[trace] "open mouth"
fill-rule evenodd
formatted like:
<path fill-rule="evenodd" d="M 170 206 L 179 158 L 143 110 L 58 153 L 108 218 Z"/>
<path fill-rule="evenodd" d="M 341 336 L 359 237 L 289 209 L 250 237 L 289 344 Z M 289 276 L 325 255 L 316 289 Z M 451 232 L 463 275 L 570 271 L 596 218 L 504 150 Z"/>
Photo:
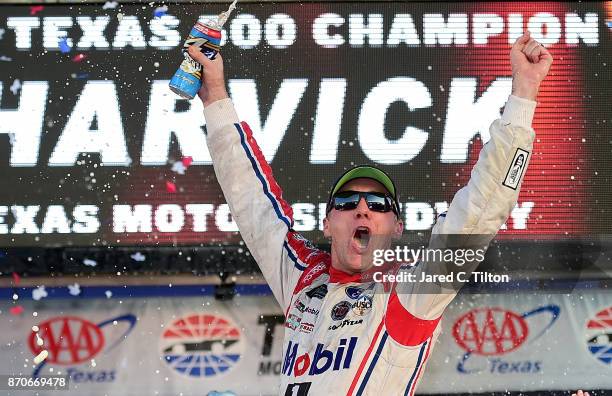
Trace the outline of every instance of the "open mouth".
<path fill-rule="evenodd" d="M 359 245 L 362 249 L 366 249 L 369 243 L 370 237 L 371 236 L 369 228 L 362 226 L 361 226 L 356 229 L 354 233 L 353 238 Z"/>

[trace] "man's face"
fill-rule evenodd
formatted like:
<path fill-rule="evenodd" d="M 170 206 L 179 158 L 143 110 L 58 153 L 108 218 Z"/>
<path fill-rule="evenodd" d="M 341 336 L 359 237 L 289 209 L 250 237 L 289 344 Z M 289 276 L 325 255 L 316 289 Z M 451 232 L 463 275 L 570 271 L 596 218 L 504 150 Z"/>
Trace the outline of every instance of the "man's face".
<path fill-rule="evenodd" d="M 335 268 L 351 274 L 368 270 L 372 265 L 373 250 L 378 249 L 385 249 L 389 248 L 393 239 L 401 236 L 403 229 L 403 223 L 397 219 L 393 211 L 383 213 L 370 210 L 362 197 L 356 209 L 341 211 L 332 209 L 324 220 L 324 235 L 332 241 L 331 246 L 332 264 Z M 371 179 L 359 178 L 350 181 L 342 187 L 339 191 L 351 191 L 389 193 L 382 184 Z"/>

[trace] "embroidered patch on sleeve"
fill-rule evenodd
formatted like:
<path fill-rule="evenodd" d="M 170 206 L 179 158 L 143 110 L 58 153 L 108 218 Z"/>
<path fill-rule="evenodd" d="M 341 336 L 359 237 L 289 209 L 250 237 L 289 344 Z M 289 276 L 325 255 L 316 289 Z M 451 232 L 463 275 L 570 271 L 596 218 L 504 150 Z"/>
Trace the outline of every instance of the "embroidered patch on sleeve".
<path fill-rule="evenodd" d="M 502 184 L 507 187 L 516 190 L 519 184 L 525 170 L 529 154 L 529 152 L 518 147 L 516 152 L 508 170 L 505 178 Z"/>

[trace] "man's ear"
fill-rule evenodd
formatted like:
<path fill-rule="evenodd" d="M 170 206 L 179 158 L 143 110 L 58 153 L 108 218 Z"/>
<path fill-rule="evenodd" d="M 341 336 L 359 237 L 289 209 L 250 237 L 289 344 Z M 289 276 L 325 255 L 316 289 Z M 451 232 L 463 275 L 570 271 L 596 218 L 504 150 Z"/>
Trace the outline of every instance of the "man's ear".
<path fill-rule="evenodd" d="M 403 233 L 404 225 L 402 221 L 400 220 L 399 219 L 396 223 L 394 233 L 394 239 L 400 239 Z"/>
<path fill-rule="evenodd" d="M 331 234 L 329 228 L 329 221 L 327 217 L 327 215 L 323 220 L 323 229 L 324 237 L 326 238 L 330 238 L 331 236 Z"/>

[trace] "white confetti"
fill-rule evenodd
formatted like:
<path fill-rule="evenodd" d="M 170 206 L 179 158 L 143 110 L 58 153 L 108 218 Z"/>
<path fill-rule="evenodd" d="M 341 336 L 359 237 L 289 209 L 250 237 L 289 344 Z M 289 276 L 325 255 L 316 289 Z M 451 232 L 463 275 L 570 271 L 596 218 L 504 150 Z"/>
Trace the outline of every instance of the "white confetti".
<path fill-rule="evenodd" d="M 80 295 L 81 291 L 80 286 L 78 283 L 76 283 L 72 285 L 68 285 L 69 293 L 69 294 L 73 296 L 77 296 Z"/>
<path fill-rule="evenodd" d="M 106 290 L 108 291 L 105 291 L 105 294 L 107 298 L 111 298 L 112 296 L 112 292 L 110 290 Z"/>
<path fill-rule="evenodd" d="M 48 356 L 48 354 L 49 354 L 47 350 L 42 350 L 33 360 L 34 364 L 38 365 L 39 364 L 43 362 Z"/>
<path fill-rule="evenodd" d="M 186 168 L 182 161 L 176 161 L 172 166 L 171 170 L 176 173 L 183 175 L 185 174 Z"/>
<path fill-rule="evenodd" d="M 36 333 L 36 337 L 37 339 L 36 344 L 39 346 L 43 346 L 44 342 L 43 341 L 40 337 L 38 333 Z"/>
<path fill-rule="evenodd" d="M 96 363 L 94 359 L 91 359 L 91 365 L 92 367 L 96 367 L 97 364 Z"/>
<path fill-rule="evenodd" d="M 21 83 L 19 79 L 15 79 L 10 87 L 10 91 L 14 94 L 12 95 L 17 95 L 19 91 L 21 88 Z"/>
<path fill-rule="evenodd" d="M 106 1 L 102 8 L 103 10 L 110 9 L 114 9 L 118 6 L 118 2 L 116 1 Z"/>
<path fill-rule="evenodd" d="M 2 61 L 11 62 L 13 59 L 9 57 L 3 55 L 1 56 L 0 57 L 0 61 Z"/>
<path fill-rule="evenodd" d="M 35 325 L 33 327 L 32 325 L 32 330 L 33 332 L 37 332 L 39 331 L 39 327 Z"/>
<path fill-rule="evenodd" d="M 123 14 L 122 13 L 118 13 L 117 16 L 118 21 L 121 22 L 123 18 Z"/>
<path fill-rule="evenodd" d="M 1 28 L 0 29 L 0 40 L 2 39 L 5 32 L 5 30 Z"/>
<path fill-rule="evenodd" d="M 36 301 L 38 301 L 48 296 L 48 292 L 45 290 L 45 286 L 43 285 L 42 285 L 37 288 L 32 290 L 32 298 Z"/>
<path fill-rule="evenodd" d="M 136 252 L 130 256 L 133 260 L 138 262 L 142 262 L 146 260 L 146 256 L 144 255 L 140 252 Z"/>
<path fill-rule="evenodd" d="M 98 264 L 97 263 L 96 261 L 91 259 L 86 258 L 83 260 L 83 264 L 87 266 L 91 266 L 94 267 Z"/>
<path fill-rule="evenodd" d="M 15 300 L 18 300 L 19 297 L 15 292 L 12 297 L 14 301 Z"/>

